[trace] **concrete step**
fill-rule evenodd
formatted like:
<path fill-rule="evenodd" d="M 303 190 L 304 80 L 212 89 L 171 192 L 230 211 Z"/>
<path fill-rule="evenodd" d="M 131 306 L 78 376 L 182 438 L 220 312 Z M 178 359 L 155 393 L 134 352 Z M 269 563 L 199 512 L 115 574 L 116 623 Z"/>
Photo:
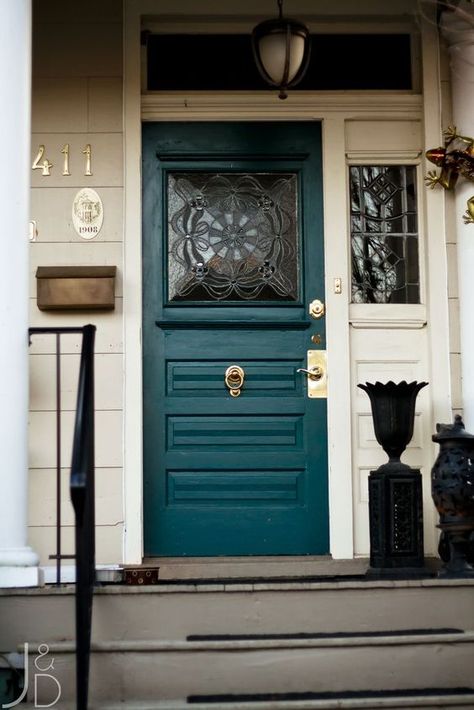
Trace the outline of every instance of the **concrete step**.
<path fill-rule="evenodd" d="M 89 710 L 313 710 L 332 710 L 341 709 L 345 710 L 398 709 L 405 709 L 424 708 L 424 710 L 439 710 L 445 708 L 467 708 L 471 710 L 474 706 L 474 691 L 453 694 L 448 690 L 434 694 L 413 696 L 407 691 L 405 695 L 399 694 L 395 697 L 374 698 L 367 695 L 356 698 L 333 697 L 333 699 L 268 701 L 254 702 L 231 702 L 218 705 L 214 703 L 191 703 L 180 701 L 170 701 L 143 703 L 97 704 L 93 699 L 89 705 Z M 76 710 L 75 703 L 61 701 L 60 710 Z M 30 703 L 20 705 L 25 710 L 36 710 L 38 706 Z"/>
<path fill-rule="evenodd" d="M 345 635 L 317 637 L 176 641 L 108 641 L 94 644 L 91 662 L 90 695 L 96 704 L 133 701 L 155 702 L 172 700 L 183 701 L 190 695 L 250 694 L 271 693 L 328 692 L 410 689 L 423 688 L 466 688 L 472 685 L 472 666 L 474 659 L 474 632 L 446 632 L 353 636 Z M 74 644 L 65 642 L 50 645 L 50 660 L 54 659 L 54 674 L 61 686 L 63 702 L 74 698 Z M 57 690 L 50 683 L 39 689 L 39 702 L 46 705 L 55 699 Z M 214 709 L 229 707 L 222 702 L 213 703 Z M 30 675 L 34 673 L 33 657 L 30 657 Z"/>
<path fill-rule="evenodd" d="M 449 627 L 474 629 L 474 580 L 449 580 L 427 579 L 396 581 L 276 582 L 212 584 L 165 584 L 148 587 L 113 585 L 97 588 L 94 597 L 93 622 L 93 641 L 98 642 L 125 640 L 144 641 L 184 640 L 191 634 L 280 633 L 370 631 Z M 38 589 L 0 590 L 0 652 L 11 652 L 24 642 L 39 641 L 47 643 L 74 639 L 74 585 L 59 588 L 49 587 Z"/>
<path fill-rule="evenodd" d="M 307 577 L 365 575 L 369 566 L 369 558 L 363 558 L 335 560 L 328 556 L 284 556 L 230 557 L 220 558 L 198 557 L 187 558 L 179 557 L 156 557 L 144 559 L 143 566 L 157 569 L 160 581 L 192 580 L 228 580 L 263 579 L 267 581 L 277 578 L 291 577 L 300 578 Z M 435 560 L 430 560 L 429 564 L 433 564 Z"/>

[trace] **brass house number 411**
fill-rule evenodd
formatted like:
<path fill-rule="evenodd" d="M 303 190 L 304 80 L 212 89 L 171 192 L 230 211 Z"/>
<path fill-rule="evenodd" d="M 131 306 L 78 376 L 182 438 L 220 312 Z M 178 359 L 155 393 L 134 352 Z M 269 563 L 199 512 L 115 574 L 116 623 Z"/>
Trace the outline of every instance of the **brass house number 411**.
<path fill-rule="evenodd" d="M 44 157 L 45 153 L 45 147 L 43 144 L 39 146 L 38 151 L 32 165 L 32 170 L 42 170 L 42 176 L 50 176 L 53 165 L 48 159 Z M 63 165 L 62 176 L 71 176 L 69 168 L 69 150 L 70 146 L 66 142 L 61 151 L 63 158 Z M 92 153 L 90 144 L 87 144 L 81 153 L 85 155 L 85 176 L 92 176 L 91 165 L 91 157 Z"/>

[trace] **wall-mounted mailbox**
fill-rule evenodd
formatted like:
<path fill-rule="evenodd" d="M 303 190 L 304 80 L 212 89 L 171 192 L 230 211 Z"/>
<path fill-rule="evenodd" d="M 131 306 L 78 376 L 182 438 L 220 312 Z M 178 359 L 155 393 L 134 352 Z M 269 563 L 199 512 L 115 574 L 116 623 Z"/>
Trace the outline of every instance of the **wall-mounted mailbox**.
<path fill-rule="evenodd" d="M 115 305 L 114 295 L 116 270 L 116 266 L 56 266 L 54 267 L 38 267 L 36 274 L 37 284 L 37 305 L 40 310 L 85 310 L 94 309 L 113 310 Z"/>

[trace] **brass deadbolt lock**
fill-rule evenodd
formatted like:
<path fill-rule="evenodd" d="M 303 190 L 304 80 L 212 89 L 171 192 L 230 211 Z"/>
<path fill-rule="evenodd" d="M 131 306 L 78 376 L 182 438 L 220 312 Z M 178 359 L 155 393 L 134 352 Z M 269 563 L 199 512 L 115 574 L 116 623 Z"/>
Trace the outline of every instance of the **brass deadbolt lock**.
<path fill-rule="evenodd" d="M 309 313 L 312 318 L 317 319 L 322 318 L 325 314 L 325 306 L 323 302 L 318 299 L 312 301 L 309 305 Z"/>

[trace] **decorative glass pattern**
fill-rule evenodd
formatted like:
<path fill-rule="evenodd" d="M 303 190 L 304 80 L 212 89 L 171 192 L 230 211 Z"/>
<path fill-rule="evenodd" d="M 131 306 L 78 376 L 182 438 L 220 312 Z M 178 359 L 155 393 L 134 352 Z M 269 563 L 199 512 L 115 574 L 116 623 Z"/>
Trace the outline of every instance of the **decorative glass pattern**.
<path fill-rule="evenodd" d="M 234 173 L 174 173 L 168 175 L 168 259 L 169 300 L 174 301 L 235 301 L 266 300 L 295 301 L 298 296 L 297 174 L 267 173 L 252 174 Z"/>
<path fill-rule="evenodd" d="M 418 228 L 416 194 L 416 172 L 414 166 L 350 166 L 352 278 L 352 302 L 357 303 L 418 303 L 420 298 L 419 272 Z"/>

